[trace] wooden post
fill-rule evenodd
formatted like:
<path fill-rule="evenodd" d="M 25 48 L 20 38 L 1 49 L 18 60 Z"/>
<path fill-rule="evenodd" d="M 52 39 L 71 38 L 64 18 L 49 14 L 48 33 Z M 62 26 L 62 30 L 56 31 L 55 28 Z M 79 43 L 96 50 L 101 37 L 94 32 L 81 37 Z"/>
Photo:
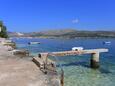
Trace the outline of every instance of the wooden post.
<path fill-rule="evenodd" d="M 91 56 L 91 63 L 90 64 L 91 68 L 97 69 L 97 67 L 98 69 L 100 65 L 99 64 L 99 52 L 95 52 L 97 53 L 92 53 Z"/>
<path fill-rule="evenodd" d="M 48 53 L 42 53 L 41 55 L 44 62 L 44 71 L 45 69 L 44 73 L 47 74 L 47 65 L 48 61 L 47 63 L 48 59 Z"/>
<path fill-rule="evenodd" d="M 61 72 L 61 77 L 60 81 L 61 83 L 60 82 L 61 86 L 64 86 L 64 73 L 63 69 L 61 69 L 62 73 Z"/>

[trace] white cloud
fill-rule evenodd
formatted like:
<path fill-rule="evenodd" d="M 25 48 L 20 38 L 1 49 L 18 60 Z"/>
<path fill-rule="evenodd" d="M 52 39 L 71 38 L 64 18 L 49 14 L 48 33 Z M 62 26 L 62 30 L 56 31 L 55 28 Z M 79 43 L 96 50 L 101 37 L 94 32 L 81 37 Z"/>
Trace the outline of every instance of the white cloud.
<path fill-rule="evenodd" d="M 76 19 L 72 20 L 72 23 L 76 23 L 74 24 L 79 23 L 79 19 Z"/>

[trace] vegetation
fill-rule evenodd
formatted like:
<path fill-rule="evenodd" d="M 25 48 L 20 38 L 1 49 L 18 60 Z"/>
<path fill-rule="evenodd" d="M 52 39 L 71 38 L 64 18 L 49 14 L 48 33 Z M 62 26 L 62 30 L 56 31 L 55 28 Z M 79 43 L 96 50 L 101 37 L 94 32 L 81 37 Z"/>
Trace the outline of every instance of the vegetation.
<path fill-rule="evenodd" d="M 4 22 L 0 21 L 0 37 L 4 38 L 8 38 L 7 32 L 7 28 L 6 27 L 3 23 Z"/>

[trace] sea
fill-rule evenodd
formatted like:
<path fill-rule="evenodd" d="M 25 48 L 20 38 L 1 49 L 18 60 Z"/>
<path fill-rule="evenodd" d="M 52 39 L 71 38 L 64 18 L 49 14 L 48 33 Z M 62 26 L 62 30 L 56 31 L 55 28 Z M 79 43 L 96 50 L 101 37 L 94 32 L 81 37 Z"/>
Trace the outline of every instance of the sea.
<path fill-rule="evenodd" d="M 72 47 L 82 47 L 85 49 L 90 49 L 105 48 L 109 49 L 109 52 L 104 53 L 100 53 L 100 68 L 98 69 L 91 69 L 90 66 L 90 60 L 91 56 L 90 54 L 86 55 L 67 56 L 59 57 L 49 57 L 50 59 L 55 60 L 57 65 L 57 70 L 59 71 L 59 75 L 61 72 L 58 70 L 62 68 L 64 71 L 64 86 L 115 86 L 115 39 L 113 38 L 102 38 L 104 39 L 98 38 L 94 38 L 96 39 L 90 38 L 72 39 L 55 39 L 37 38 L 12 38 L 13 41 L 16 42 L 17 48 L 20 49 L 26 49 L 30 51 L 31 55 L 37 56 L 38 54 L 39 53 L 44 52 L 48 52 L 63 51 L 67 51 L 72 49 Z M 40 44 L 35 44 L 31 45 L 27 44 L 30 42 L 40 42 Z M 112 43 L 106 44 L 102 43 L 104 42 L 108 42 L 108 41 Z"/>

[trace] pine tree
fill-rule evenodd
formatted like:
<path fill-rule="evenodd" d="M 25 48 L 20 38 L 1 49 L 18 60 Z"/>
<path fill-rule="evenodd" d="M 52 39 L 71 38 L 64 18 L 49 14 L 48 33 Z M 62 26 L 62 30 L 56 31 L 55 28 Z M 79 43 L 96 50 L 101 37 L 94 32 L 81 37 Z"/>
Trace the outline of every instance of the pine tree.
<path fill-rule="evenodd" d="M 0 37 L 4 38 L 8 38 L 7 31 L 6 25 L 5 27 L 2 21 L 0 21 L 0 26 L 1 30 L 0 33 Z"/>

